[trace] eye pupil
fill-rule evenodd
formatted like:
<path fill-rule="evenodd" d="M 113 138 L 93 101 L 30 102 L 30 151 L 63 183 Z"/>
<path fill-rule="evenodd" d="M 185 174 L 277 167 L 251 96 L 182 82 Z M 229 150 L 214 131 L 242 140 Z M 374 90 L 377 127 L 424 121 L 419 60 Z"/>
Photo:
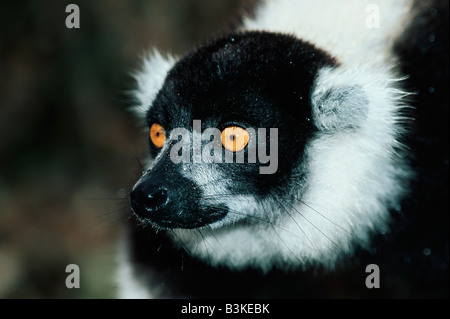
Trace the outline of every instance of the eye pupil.
<path fill-rule="evenodd" d="M 249 133 L 244 128 L 236 126 L 231 126 L 226 128 L 222 132 L 222 143 L 225 148 L 231 151 L 236 152 L 241 150 L 245 148 L 248 143 L 249 137 Z"/>
<path fill-rule="evenodd" d="M 152 142 L 156 147 L 161 148 L 162 148 L 165 142 L 166 138 L 163 127 L 160 125 L 155 123 L 155 124 L 152 125 L 150 129 L 150 137 Z"/>

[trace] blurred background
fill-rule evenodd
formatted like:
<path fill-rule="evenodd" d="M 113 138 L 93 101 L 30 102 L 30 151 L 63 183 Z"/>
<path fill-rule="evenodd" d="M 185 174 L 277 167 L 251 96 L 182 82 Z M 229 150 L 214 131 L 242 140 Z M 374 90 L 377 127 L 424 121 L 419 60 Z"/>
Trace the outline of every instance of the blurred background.
<path fill-rule="evenodd" d="M 130 73 L 139 67 L 142 54 L 154 47 L 166 52 L 181 54 L 223 27 L 239 10 L 241 0 L 168 0 L 24 1 L 1 0 L 0 5 L 0 298 L 114 298 L 114 255 L 120 215 L 128 209 L 127 193 L 139 174 L 139 159 L 145 155 L 146 138 L 129 112 L 130 97 L 125 93 L 134 86 Z M 81 271 L 81 289 L 67 289 L 65 284 L 67 264 L 77 264 Z M 76 3 L 80 9 L 80 29 L 69 29 L 65 27 L 66 5 Z"/>

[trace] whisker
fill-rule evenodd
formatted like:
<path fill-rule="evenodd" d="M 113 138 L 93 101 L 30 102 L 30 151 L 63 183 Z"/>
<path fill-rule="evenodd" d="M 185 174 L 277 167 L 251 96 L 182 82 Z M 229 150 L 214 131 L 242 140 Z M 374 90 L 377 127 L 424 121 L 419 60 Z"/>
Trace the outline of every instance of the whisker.
<path fill-rule="evenodd" d="M 123 214 L 119 214 L 118 212 L 127 210 L 130 208 L 128 206 L 124 206 L 119 208 L 112 211 L 96 215 L 93 218 L 95 219 L 90 224 L 85 226 L 83 231 L 87 231 L 101 227 L 113 228 L 114 225 L 116 225 L 123 220 L 124 217 Z"/>
<path fill-rule="evenodd" d="M 290 196 L 290 198 L 296 200 L 300 202 L 313 211 L 323 218 L 337 227 L 343 231 L 347 233 L 353 237 L 356 238 L 353 233 L 346 229 L 341 226 L 329 218 L 313 207 L 310 205 L 314 205 L 311 203 L 309 204 L 302 200 L 294 196 Z M 253 193 L 249 192 L 247 193 L 233 194 L 227 193 L 229 194 L 217 194 L 202 196 L 196 196 L 196 198 L 203 199 L 219 199 L 222 197 L 233 197 L 243 195 L 253 195 Z M 279 199 L 282 197 L 277 195 L 273 194 L 272 193 L 272 197 L 282 206 L 283 210 L 287 211 L 286 206 L 282 205 Z"/>
<path fill-rule="evenodd" d="M 209 264 L 213 263 L 212 262 L 211 257 L 209 251 L 207 247 L 207 242 L 210 246 L 209 242 L 206 241 L 206 239 L 202 233 L 201 233 L 200 229 L 196 229 L 198 233 L 199 233 L 202 238 L 202 240 L 204 244 L 206 253 L 207 253 Z M 212 250 L 212 247 L 211 248 Z"/>
<path fill-rule="evenodd" d="M 255 218 L 266 223 L 270 225 L 272 229 L 283 244 L 295 258 L 296 258 L 302 263 L 304 262 L 301 257 L 297 256 L 287 245 L 276 230 L 275 227 L 277 227 L 289 233 L 298 238 L 300 237 L 285 228 L 270 221 L 271 220 L 266 220 L 262 218 L 257 218 L 259 217 L 255 216 L 249 214 L 238 212 L 234 210 L 229 210 L 231 213 L 243 215 L 247 217 Z M 198 230 L 203 239 L 206 240 L 206 239 L 200 231 L 201 230 Z M 221 207 L 214 206 L 210 206 L 214 208 L 219 208 Z M 213 235 L 213 234 L 211 230 L 211 233 L 216 240 L 218 239 Z M 219 244 L 222 248 L 223 249 L 222 245 Z M 214 250 L 211 246 L 210 244 L 210 247 Z M 223 250 L 227 253 L 225 249 Z M 206 245 L 205 248 L 206 250 Z"/>
<path fill-rule="evenodd" d="M 184 269 L 184 252 L 182 249 L 181 254 L 181 271 L 185 270 Z"/>
<path fill-rule="evenodd" d="M 317 210 L 315 209 L 309 204 L 301 200 L 298 200 L 307 207 L 309 208 L 322 217 L 334 225 L 339 228 L 353 237 L 354 237 L 354 234 L 336 223 L 329 218 L 324 215 Z"/>
<path fill-rule="evenodd" d="M 100 201 L 117 200 L 128 200 L 128 198 L 124 198 L 110 197 L 87 197 L 83 198 L 79 198 L 82 200 L 96 201 Z"/>
<path fill-rule="evenodd" d="M 290 231 L 282 226 L 272 222 L 270 220 L 266 220 L 260 217 L 237 211 L 238 210 L 235 210 L 229 209 L 228 212 L 237 215 L 239 215 L 255 219 L 262 222 L 274 227 L 276 227 L 300 239 L 302 238 L 298 236 L 298 235 Z M 210 206 L 213 208 L 222 208 L 224 207 L 216 206 Z"/>
<path fill-rule="evenodd" d="M 144 174 L 145 170 L 145 169 L 139 157 L 136 145 L 136 143 L 133 139 L 134 152 L 134 156 L 138 163 L 139 167 L 141 171 L 141 174 Z"/>
<path fill-rule="evenodd" d="M 191 256 L 188 250 L 184 244 L 184 242 L 173 229 L 166 229 L 177 238 L 179 243 L 180 243 L 184 251 L 190 256 Z"/>
<path fill-rule="evenodd" d="M 336 243 L 330 238 L 322 231 L 307 218 L 298 210 L 290 203 L 288 201 L 287 204 L 291 206 L 291 208 L 301 216 L 316 229 L 323 235 L 332 243 L 342 252 L 344 252 L 344 250 Z"/>
<path fill-rule="evenodd" d="M 116 194 L 120 192 L 121 193 L 122 193 L 126 190 L 119 188 L 114 188 L 110 186 L 101 185 L 96 183 L 95 183 L 91 186 L 94 188 L 98 188 L 106 191 L 112 193 Z"/>
<path fill-rule="evenodd" d="M 301 257 L 296 255 L 287 245 L 282 239 L 278 233 L 273 226 L 272 224 L 272 228 L 275 233 L 283 245 L 288 249 L 290 253 L 302 263 L 304 263 L 304 262 L 301 258 Z"/>
<path fill-rule="evenodd" d="M 205 227 L 206 231 L 207 229 L 211 235 L 216 241 L 218 244 L 223 250 L 227 255 L 230 255 L 228 251 L 225 250 L 225 249 L 217 238 L 214 234 L 210 226 Z"/>
<path fill-rule="evenodd" d="M 130 209 L 131 208 L 127 205 L 105 213 L 99 214 L 93 217 L 98 219 L 101 218 L 105 218 L 103 217 L 114 215 L 120 212 L 121 211 L 126 211 Z M 122 216 L 121 214 L 120 216 Z"/>
<path fill-rule="evenodd" d="M 284 209 L 284 210 L 295 223 L 299 228 L 301 231 L 305 236 L 312 248 L 317 252 L 317 250 L 308 236 L 300 225 L 295 218 L 291 215 L 283 204 L 275 197 L 273 198 L 278 202 L 282 209 Z"/>

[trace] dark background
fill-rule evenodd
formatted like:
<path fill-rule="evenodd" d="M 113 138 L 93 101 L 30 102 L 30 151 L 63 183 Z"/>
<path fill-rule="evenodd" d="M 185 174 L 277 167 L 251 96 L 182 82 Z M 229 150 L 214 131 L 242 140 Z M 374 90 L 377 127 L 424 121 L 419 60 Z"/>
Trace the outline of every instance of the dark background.
<path fill-rule="evenodd" d="M 145 137 L 128 111 L 131 101 L 126 92 L 134 86 L 130 73 L 139 67 L 141 55 L 155 47 L 164 52 L 181 54 L 217 31 L 235 15 L 239 7 L 239 0 L 149 0 L 44 1 L 31 0 L 27 1 L 0 1 L 0 298 L 113 298 L 114 287 L 115 253 L 120 213 L 128 208 L 127 192 L 139 174 L 139 160 L 145 152 Z M 65 285 L 65 267 L 74 262 L 81 270 L 81 289 L 67 289 Z M 67 29 L 65 8 L 72 2 L 80 7 L 80 29 Z"/>

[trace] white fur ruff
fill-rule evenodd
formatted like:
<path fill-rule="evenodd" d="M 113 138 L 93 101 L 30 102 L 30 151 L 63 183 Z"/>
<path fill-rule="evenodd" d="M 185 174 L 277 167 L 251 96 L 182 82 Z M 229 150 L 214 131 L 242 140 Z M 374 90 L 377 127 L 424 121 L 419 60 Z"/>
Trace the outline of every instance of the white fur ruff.
<path fill-rule="evenodd" d="M 341 256 L 353 253 L 356 243 L 368 249 L 370 236 L 374 231 L 383 232 L 388 231 L 389 209 L 396 206 L 406 187 L 400 181 L 408 180 L 407 166 L 396 152 L 401 146 L 397 139 L 404 133 L 401 125 L 404 93 L 399 86 L 400 79 L 395 70 L 395 57 L 391 54 L 392 44 L 405 26 L 412 0 L 316 0 L 312 1 L 280 0 L 266 0 L 259 6 L 254 19 L 245 19 L 241 30 L 261 30 L 292 34 L 315 45 L 335 57 L 341 65 L 336 69 L 322 69 L 316 77 L 314 90 L 323 90 L 352 85 L 362 88 L 367 98 L 367 117 L 356 129 L 333 132 L 320 131 L 307 145 L 306 154 L 309 175 L 304 194 L 292 193 L 301 198 L 303 202 L 273 204 L 256 202 L 250 195 L 232 199 L 217 204 L 227 205 L 230 210 L 251 216 L 246 223 L 232 214 L 226 218 L 232 223 L 226 226 L 214 224 L 203 230 L 176 230 L 175 241 L 182 240 L 182 244 L 189 252 L 214 265 L 223 264 L 236 269 L 252 266 L 268 271 L 273 267 L 284 268 L 320 264 L 330 269 L 334 267 Z M 175 62 L 171 57 L 166 59 L 156 52 L 144 62 L 144 70 L 136 75 L 138 83 L 136 111 L 142 116 L 148 109 L 164 81 L 166 75 Z M 380 28 L 367 27 L 368 5 L 377 5 L 380 10 Z M 190 174 L 200 184 L 206 182 L 209 178 Z"/>

